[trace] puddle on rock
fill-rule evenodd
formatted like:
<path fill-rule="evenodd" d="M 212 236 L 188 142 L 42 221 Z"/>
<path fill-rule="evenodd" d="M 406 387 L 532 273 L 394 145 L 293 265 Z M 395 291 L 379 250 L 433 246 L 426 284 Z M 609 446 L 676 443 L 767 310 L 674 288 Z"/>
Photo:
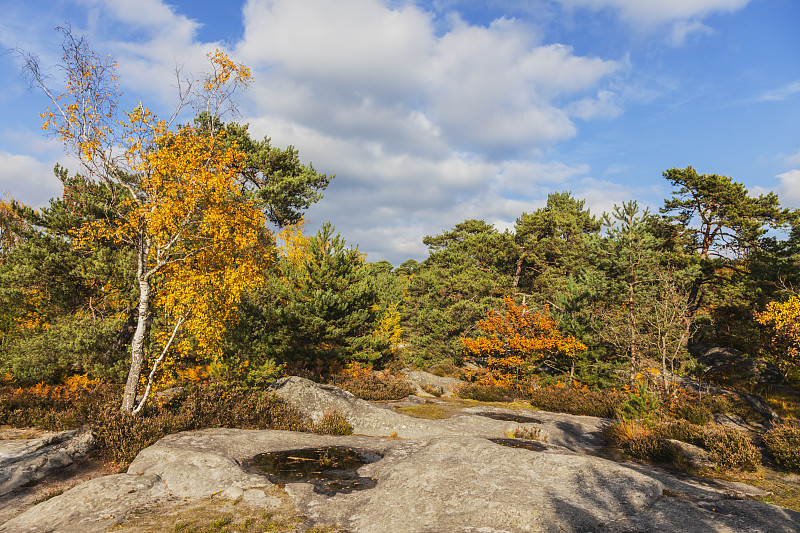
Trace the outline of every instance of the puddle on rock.
<path fill-rule="evenodd" d="M 477 413 L 472 413 L 478 416 L 487 417 L 495 420 L 512 422 L 523 423 L 537 423 L 541 424 L 542 420 L 529 416 L 516 414 L 493 412 L 479 412 Z"/>
<path fill-rule="evenodd" d="M 349 493 L 355 490 L 374 488 L 377 483 L 376 479 L 358 476 L 356 470 L 366 464 L 377 462 L 383 457 L 380 453 L 368 450 L 345 447 L 319 447 L 258 454 L 249 462 L 250 466 L 267 475 L 272 483 L 309 482 L 314 486 L 314 492 L 325 494 Z"/>
<path fill-rule="evenodd" d="M 538 443 L 537 442 L 519 439 L 507 438 L 491 438 L 490 441 L 503 446 L 515 448 L 520 448 L 532 451 L 546 451 L 548 447 Z"/>

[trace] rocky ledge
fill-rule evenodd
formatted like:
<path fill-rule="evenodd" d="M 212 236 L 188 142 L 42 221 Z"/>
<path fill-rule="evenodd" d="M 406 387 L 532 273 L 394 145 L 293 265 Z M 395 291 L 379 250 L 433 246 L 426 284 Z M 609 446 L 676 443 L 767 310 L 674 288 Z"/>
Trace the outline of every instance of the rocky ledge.
<path fill-rule="evenodd" d="M 314 523 L 336 523 L 354 533 L 458 531 L 487 533 L 549 531 L 640 532 L 667 531 L 698 532 L 792 532 L 800 530 L 800 513 L 749 499 L 765 493 L 743 484 L 676 476 L 647 465 L 612 462 L 589 453 L 597 446 L 594 435 L 604 420 L 536 412 L 476 407 L 448 420 L 419 420 L 361 401 L 340 390 L 291 377 L 277 384 L 274 390 L 305 410 L 310 418 L 334 407 L 350 419 L 358 435 L 338 437 L 289 432 L 217 429 L 171 434 L 140 453 L 125 473 L 93 479 L 38 505 L 0 527 L 0 532 L 67 531 L 104 531 L 137 510 L 178 500 L 228 499 L 266 508 L 277 505 L 273 484 L 279 484 L 296 507 Z M 278 481 L 275 477 L 255 469 L 253 459 L 261 453 L 291 451 L 289 458 L 311 448 L 352 449 L 373 458 L 354 472 L 357 482 L 323 486 L 314 482 L 298 480 Z M 508 427 L 538 427 L 546 442 L 516 440 L 505 435 Z M 402 438 L 386 438 L 393 433 Z"/>

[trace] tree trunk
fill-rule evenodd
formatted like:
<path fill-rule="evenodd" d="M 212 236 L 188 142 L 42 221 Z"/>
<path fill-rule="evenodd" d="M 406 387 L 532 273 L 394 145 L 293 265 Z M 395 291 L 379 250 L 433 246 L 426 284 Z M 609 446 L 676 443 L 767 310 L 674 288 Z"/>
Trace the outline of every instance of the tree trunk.
<path fill-rule="evenodd" d="M 130 413 L 134 411 L 138 383 L 145 357 L 145 345 L 147 337 L 150 317 L 149 308 L 151 293 L 150 276 L 152 272 L 147 272 L 147 262 L 150 252 L 150 240 L 142 235 L 143 239 L 138 252 L 137 277 L 139 285 L 139 295 L 137 324 L 131 343 L 131 363 L 123 395 L 121 411 Z"/>
<path fill-rule="evenodd" d="M 137 324 L 131 344 L 131 363 L 124 391 L 121 411 L 131 413 L 134 408 L 138 383 L 145 357 L 144 351 L 149 319 L 150 286 L 149 279 L 139 279 L 140 296 L 139 294 L 138 317 Z"/>

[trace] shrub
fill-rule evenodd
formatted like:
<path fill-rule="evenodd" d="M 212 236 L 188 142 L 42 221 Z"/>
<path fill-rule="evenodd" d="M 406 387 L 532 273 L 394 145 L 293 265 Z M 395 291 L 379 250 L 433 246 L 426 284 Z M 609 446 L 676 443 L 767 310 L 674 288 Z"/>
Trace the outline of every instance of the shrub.
<path fill-rule="evenodd" d="M 420 388 L 427 393 L 435 397 L 441 397 L 443 393 L 442 388 L 434 386 L 429 383 L 421 383 Z"/>
<path fill-rule="evenodd" d="M 295 431 L 304 431 L 309 427 L 301 414 L 274 394 L 267 394 L 257 390 L 210 385 L 192 387 L 173 397 L 162 406 L 147 406 L 138 417 L 120 413 L 118 397 L 101 407 L 92 417 L 91 422 L 100 451 L 114 461 L 124 463 L 131 461 L 139 451 L 169 434 L 182 431 L 218 427 L 231 427 L 247 429 L 277 429 Z"/>
<path fill-rule="evenodd" d="M 345 416 L 335 410 L 324 412 L 322 419 L 311 427 L 311 431 L 318 434 L 335 435 L 348 435 L 352 434 L 352 427 Z"/>
<path fill-rule="evenodd" d="M 490 386 L 473 384 L 468 384 L 459 388 L 457 393 L 460 398 L 486 402 L 508 402 L 515 400 L 515 395 L 511 390 L 495 385 Z"/>
<path fill-rule="evenodd" d="M 778 425 L 766 432 L 762 437 L 764 443 L 780 468 L 789 471 L 796 472 L 800 472 L 800 422 L 792 421 Z"/>
<path fill-rule="evenodd" d="M 693 424 L 704 425 L 712 420 L 712 412 L 707 406 L 702 403 L 688 399 L 682 401 L 676 402 L 671 409 L 672 414 L 679 419 L 685 420 Z"/>
<path fill-rule="evenodd" d="M 646 383 L 641 381 L 637 390 L 632 390 L 622 402 L 617 412 L 617 417 L 627 420 L 637 419 L 648 420 L 652 417 L 659 408 L 660 404 L 657 396 L 649 391 Z"/>
<path fill-rule="evenodd" d="M 446 361 L 434 365 L 429 367 L 428 371 L 436 376 L 443 377 L 451 377 L 460 378 L 462 373 L 460 369 L 451 361 Z"/>
<path fill-rule="evenodd" d="M 51 386 L 40 384 L 33 387 L 12 389 L 7 387 L 0 392 L 0 425 L 7 425 L 15 427 L 38 427 L 51 430 L 64 430 L 79 427 L 89 421 L 90 414 L 96 411 L 98 405 L 102 405 L 113 397 L 117 402 L 122 393 L 114 387 L 91 385 L 75 386 L 72 379 L 70 385 Z"/>
<path fill-rule="evenodd" d="M 539 427 L 523 426 L 519 426 L 511 430 L 506 432 L 506 436 L 510 438 L 528 440 L 532 440 L 546 442 L 546 435 L 543 436 Z"/>
<path fill-rule="evenodd" d="M 190 428 L 193 424 L 184 416 L 177 416 L 167 412 L 149 416 L 134 416 L 120 411 L 119 405 L 110 404 L 103 407 L 93 425 L 93 430 L 97 446 L 101 453 L 115 462 L 120 463 L 129 463 L 143 449 L 153 444 L 166 435 Z"/>
<path fill-rule="evenodd" d="M 610 445 L 619 447 L 634 457 L 652 461 L 674 463 L 678 459 L 673 448 L 666 445 L 666 439 L 675 439 L 707 449 L 711 458 L 721 467 L 748 470 L 755 470 L 760 463 L 760 454 L 751 441 L 747 433 L 729 428 L 694 425 L 686 421 L 669 422 L 655 425 L 636 421 L 621 420 L 610 425 L 604 429 L 604 436 Z"/>
<path fill-rule="evenodd" d="M 728 428 L 718 427 L 711 427 L 705 429 L 704 446 L 709 452 L 712 458 L 719 466 L 753 471 L 757 469 L 760 464 L 760 453 L 754 445 L 746 432 Z"/>
<path fill-rule="evenodd" d="M 634 457 L 646 460 L 658 461 L 664 459 L 665 449 L 660 435 L 655 431 L 653 427 L 639 421 L 620 420 L 605 427 L 603 431 L 604 438 L 608 444 L 621 448 Z"/>
<path fill-rule="evenodd" d="M 384 372 L 373 372 L 363 376 L 335 375 L 330 378 L 329 383 L 348 391 L 359 398 L 370 401 L 400 400 L 414 393 L 414 388 L 405 380 Z"/>
<path fill-rule="evenodd" d="M 614 389 L 598 390 L 585 390 L 568 387 L 558 388 L 554 387 L 547 389 L 538 389 L 529 391 L 530 404 L 538 409 L 553 412 L 561 412 L 571 414 L 612 418 L 616 416 L 616 412 L 623 400 L 624 396 L 620 391 Z"/>

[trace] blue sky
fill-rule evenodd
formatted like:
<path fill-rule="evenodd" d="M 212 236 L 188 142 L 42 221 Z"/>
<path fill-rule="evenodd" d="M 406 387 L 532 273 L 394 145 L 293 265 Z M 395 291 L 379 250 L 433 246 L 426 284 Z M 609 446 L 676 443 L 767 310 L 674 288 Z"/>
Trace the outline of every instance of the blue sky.
<path fill-rule="evenodd" d="M 46 66 L 57 63 L 59 36 L 52 28 L 67 23 L 87 37 L 95 51 L 112 54 L 119 60 L 124 107 L 139 99 L 160 114 L 168 115 L 176 100 L 174 69 L 179 64 L 185 74 L 202 72 L 205 52 L 219 47 L 252 68 L 256 82 L 241 98 L 238 121 L 248 123 L 255 136 L 270 136 L 276 146 L 294 145 L 321 172 L 337 174 L 323 200 L 308 211 L 309 230 L 330 219 L 349 243 L 358 244 L 371 261 L 425 258 L 424 235 L 437 234 L 466 219 L 476 217 L 509 229 L 520 214 L 543 206 L 549 192 L 570 190 L 598 214 L 632 198 L 656 210 L 671 191 L 661 174 L 667 168 L 693 166 L 702 173 L 725 174 L 745 184 L 753 193 L 778 192 L 783 205 L 800 208 L 800 2 L 794 0 L 491 0 L 484 2 L 449 0 L 250 0 L 244 1 L 78 0 L 0 0 L 0 47 L 35 51 Z M 64 155 L 58 142 L 43 137 L 38 113 L 47 105 L 42 94 L 29 90 L 13 54 L 0 55 L 0 190 L 30 205 L 42 205 L 62 191 L 51 170 L 56 161 L 77 172 L 79 165 Z"/>

